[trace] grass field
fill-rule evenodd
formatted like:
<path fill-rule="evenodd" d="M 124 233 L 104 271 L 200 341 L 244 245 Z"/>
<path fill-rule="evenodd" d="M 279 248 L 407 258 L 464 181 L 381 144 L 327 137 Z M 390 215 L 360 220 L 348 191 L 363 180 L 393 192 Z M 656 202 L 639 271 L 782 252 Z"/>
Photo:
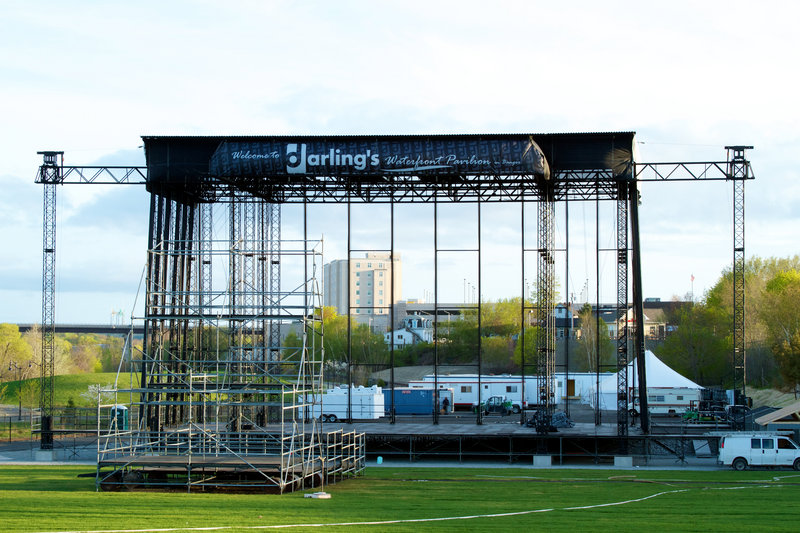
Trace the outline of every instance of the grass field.
<path fill-rule="evenodd" d="M 437 468 L 369 468 L 365 476 L 327 487 L 332 500 L 303 499 L 303 493 L 281 495 L 132 492 L 128 493 L 95 493 L 93 478 L 80 478 L 76 475 L 92 471 L 92 467 L 0 466 L 0 530 L 5 531 L 119 531 L 123 530 L 198 531 L 256 531 L 283 525 L 292 531 L 319 531 L 322 524 L 326 531 L 494 531 L 513 532 L 534 531 L 797 531 L 800 523 L 800 474 L 790 471 L 646 471 Z"/>
<path fill-rule="evenodd" d="M 104 387 L 112 387 L 118 374 L 114 373 L 89 373 L 85 374 L 59 375 L 54 377 L 54 397 L 53 402 L 56 407 L 65 407 L 71 398 L 75 406 L 84 407 L 96 406 L 96 399 L 89 399 L 85 396 L 90 385 L 100 385 Z M 27 380 L 6 382 L 7 387 L 5 401 L 12 404 L 17 404 L 19 389 L 29 382 L 35 382 L 38 386 L 38 377 Z M 119 388 L 130 388 L 129 375 L 125 374 L 121 378 L 124 382 L 119 383 Z M 38 395 L 32 396 L 33 406 L 38 406 Z M 23 406 L 28 407 L 27 399 L 24 399 Z"/>

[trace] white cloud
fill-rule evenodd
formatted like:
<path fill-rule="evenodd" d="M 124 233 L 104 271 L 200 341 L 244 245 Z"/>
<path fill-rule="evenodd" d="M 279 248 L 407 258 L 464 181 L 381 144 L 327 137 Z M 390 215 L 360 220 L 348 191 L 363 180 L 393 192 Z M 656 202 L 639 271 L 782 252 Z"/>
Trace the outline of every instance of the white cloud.
<path fill-rule="evenodd" d="M 747 184 L 747 250 L 763 256 L 798 254 L 795 232 L 800 218 L 799 140 L 794 57 L 800 46 L 796 25 L 800 7 L 796 2 L 680 1 L 653 5 L 621 1 L 552 3 L 517 1 L 374 2 L 142 1 L 132 4 L 41 2 L 6 2 L 0 26 L 0 111 L 5 123 L 0 135 L 0 172 L 8 192 L 0 200 L 3 242 L 0 271 L 4 285 L 21 284 L 18 290 L 38 291 L 41 254 L 41 189 L 32 183 L 42 149 L 65 150 L 66 164 L 84 164 L 125 149 L 114 161 L 139 165 L 141 134 L 449 133 L 637 130 L 642 161 L 722 160 L 725 144 L 754 144 L 751 157 L 757 180 Z M 686 273 L 691 265 L 698 285 L 709 286 L 730 260 L 731 184 L 659 184 L 643 188 L 642 223 L 646 295 L 684 294 Z M 143 240 L 147 208 L 138 197 L 126 208 L 115 189 L 92 186 L 59 188 L 59 268 L 66 280 L 76 280 L 88 270 L 103 287 L 123 282 L 143 251 L 125 246 Z M 430 283 L 430 217 L 423 205 L 412 215 L 397 214 L 403 230 L 423 238 L 419 243 L 403 234 L 397 240 L 407 251 L 407 275 L 422 281 L 404 286 L 405 296 L 420 296 Z M 326 258 L 342 257 L 347 249 L 341 209 L 315 206 L 310 223 L 311 237 L 326 234 Z M 591 274 L 575 274 L 572 286 L 593 275 L 594 260 L 585 249 L 594 240 L 594 228 L 580 228 L 583 215 L 570 225 L 574 263 Z M 514 253 L 515 222 L 495 219 L 498 246 L 490 261 Z M 466 225 L 457 239 L 445 223 L 440 235 L 455 246 L 473 240 Z M 385 230 L 357 235 L 368 245 L 386 240 Z M 81 309 L 75 322 L 94 312 L 77 297 L 68 304 Z M 448 289 L 456 298 L 463 294 L 463 274 Z M 297 225 L 285 229 L 284 236 L 298 236 Z M 2 298 L 5 314 L 14 314 L 7 298 Z M 116 267 L 109 258 L 119 256 L 124 267 Z M 504 287 L 485 287 L 503 297 Z"/>

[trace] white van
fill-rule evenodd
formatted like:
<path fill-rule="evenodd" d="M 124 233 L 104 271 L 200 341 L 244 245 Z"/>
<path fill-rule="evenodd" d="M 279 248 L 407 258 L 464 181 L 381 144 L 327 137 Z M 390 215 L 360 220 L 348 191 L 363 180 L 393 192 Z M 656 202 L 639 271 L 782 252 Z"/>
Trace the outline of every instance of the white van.
<path fill-rule="evenodd" d="M 791 466 L 796 470 L 800 470 L 800 447 L 788 437 L 775 434 L 761 433 L 739 433 L 735 434 L 727 434 L 721 437 L 719 447 L 719 462 L 724 465 L 728 465 L 739 471 L 746 469 L 749 465 L 758 466 Z"/>

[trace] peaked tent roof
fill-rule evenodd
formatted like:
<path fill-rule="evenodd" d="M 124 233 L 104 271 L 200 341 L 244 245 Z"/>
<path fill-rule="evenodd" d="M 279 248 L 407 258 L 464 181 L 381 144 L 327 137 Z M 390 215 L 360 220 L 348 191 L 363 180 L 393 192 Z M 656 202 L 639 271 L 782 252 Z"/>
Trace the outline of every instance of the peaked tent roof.
<path fill-rule="evenodd" d="M 646 350 L 645 355 L 646 378 L 648 388 L 687 388 L 702 389 L 703 387 L 695 383 L 691 380 L 683 376 L 661 361 L 652 351 Z M 601 380 L 600 387 L 600 392 L 616 392 L 617 382 L 617 372 Z M 627 368 L 629 386 L 633 386 L 634 382 L 638 382 L 635 372 L 634 360 L 629 363 Z"/>

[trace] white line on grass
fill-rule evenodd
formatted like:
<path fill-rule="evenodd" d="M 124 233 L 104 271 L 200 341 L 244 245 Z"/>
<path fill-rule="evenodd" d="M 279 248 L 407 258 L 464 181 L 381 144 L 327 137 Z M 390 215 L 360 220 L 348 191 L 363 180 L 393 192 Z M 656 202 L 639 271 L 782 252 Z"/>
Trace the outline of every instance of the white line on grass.
<path fill-rule="evenodd" d="M 310 523 L 277 525 L 231 526 L 186 527 L 164 528 L 136 529 L 92 530 L 82 530 L 50 532 L 48 533 L 156 533 L 182 531 L 216 531 L 236 529 L 274 529 L 304 527 L 360 526 L 431 522 L 462 520 L 468 520 L 480 518 L 495 518 L 526 515 L 561 510 L 582 510 L 621 505 L 639 502 L 665 495 L 690 491 L 690 489 L 680 489 L 661 492 L 640 498 L 578 507 L 548 508 L 514 512 L 447 517 L 374 521 L 326 523 Z"/>

